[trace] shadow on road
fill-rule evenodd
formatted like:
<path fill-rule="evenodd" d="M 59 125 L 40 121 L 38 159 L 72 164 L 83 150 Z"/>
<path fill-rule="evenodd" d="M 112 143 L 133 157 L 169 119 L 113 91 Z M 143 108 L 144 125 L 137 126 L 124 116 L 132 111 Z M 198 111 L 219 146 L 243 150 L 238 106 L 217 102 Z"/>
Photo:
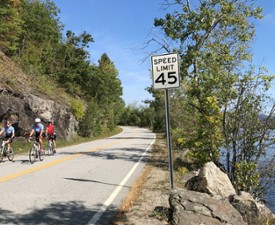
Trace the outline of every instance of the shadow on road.
<path fill-rule="evenodd" d="M 60 154 L 69 155 L 79 154 L 83 154 L 88 156 L 110 160 L 124 160 L 134 162 L 138 162 L 140 159 L 145 150 L 144 149 L 136 148 L 122 148 L 118 150 L 102 150 L 95 152 L 60 152 Z M 150 157 L 147 153 L 142 159 L 141 162 L 150 162 Z M 130 155 L 129 153 L 130 151 Z"/>
<path fill-rule="evenodd" d="M 50 225 L 86 225 L 97 211 L 96 209 L 90 209 L 84 206 L 83 202 L 75 201 L 66 202 L 54 203 L 50 205 L 45 208 L 40 208 L 33 211 L 27 214 L 19 215 L 7 210 L 0 208 L 0 224 L 33 225 L 43 225 L 41 224 Z M 107 209 L 107 210 L 104 214 L 101 220 L 97 224 L 103 225 L 108 224 L 115 214 L 117 210 L 112 206 Z M 96 208 L 100 209 L 101 205 L 97 205 Z"/>
<path fill-rule="evenodd" d="M 64 179 L 73 181 L 84 182 L 88 182 L 101 184 L 105 185 L 116 186 L 116 187 L 121 185 L 109 183 L 93 180 L 84 179 L 74 178 L 64 178 Z M 131 188 L 130 186 L 129 186 L 124 186 L 122 187 Z"/>
<path fill-rule="evenodd" d="M 153 142 L 154 138 L 152 137 L 111 137 L 109 138 L 105 138 L 108 139 L 119 139 L 117 140 L 122 139 L 137 139 L 152 140 Z"/>

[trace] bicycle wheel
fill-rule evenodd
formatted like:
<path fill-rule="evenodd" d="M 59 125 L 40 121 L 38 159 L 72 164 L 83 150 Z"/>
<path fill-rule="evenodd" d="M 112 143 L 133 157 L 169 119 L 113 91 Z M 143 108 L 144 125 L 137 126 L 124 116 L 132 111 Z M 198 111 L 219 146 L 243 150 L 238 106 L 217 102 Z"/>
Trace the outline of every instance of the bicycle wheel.
<path fill-rule="evenodd" d="M 54 143 L 55 142 L 52 142 L 53 150 L 53 156 L 56 152 L 56 147 Z"/>
<path fill-rule="evenodd" d="M 9 161 L 13 161 L 14 159 L 14 151 L 11 146 L 8 154 L 7 154 Z"/>
<path fill-rule="evenodd" d="M 41 150 L 38 149 L 39 160 L 42 161 L 43 161 L 44 157 L 44 152 L 45 151 Z"/>
<path fill-rule="evenodd" d="M 4 157 L 4 150 L 2 146 L 0 149 L 0 162 L 2 162 Z"/>
<path fill-rule="evenodd" d="M 48 147 L 48 154 L 49 156 L 53 155 L 53 143 L 50 141 L 49 140 Z"/>
<path fill-rule="evenodd" d="M 32 164 L 35 162 L 36 158 L 36 150 L 35 146 L 32 146 L 29 152 L 29 160 L 31 163 Z"/>

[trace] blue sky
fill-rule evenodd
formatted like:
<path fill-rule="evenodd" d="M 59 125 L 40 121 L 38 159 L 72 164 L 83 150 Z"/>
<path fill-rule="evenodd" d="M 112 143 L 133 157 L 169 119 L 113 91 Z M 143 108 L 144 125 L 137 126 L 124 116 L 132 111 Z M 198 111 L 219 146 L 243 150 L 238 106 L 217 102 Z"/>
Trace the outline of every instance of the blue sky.
<path fill-rule="evenodd" d="M 149 93 L 144 89 L 152 84 L 149 71 L 150 67 L 150 61 L 148 57 L 144 62 L 144 58 L 149 55 L 149 48 L 145 52 L 141 49 L 146 41 L 148 41 L 150 32 L 153 28 L 154 18 L 160 18 L 164 16 L 165 12 L 162 8 L 163 0 L 83 0 L 79 1 L 71 0 L 53 0 L 61 11 L 60 16 L 61 21 L 65 26 L 65 30 L 71 30 L 77 34 L 86 31 L 92 35 L 95 41 L 90 47 L 91 59 L 92 63 L 96 63 L 102 54 L 106 53 L 114 63 L 119 72 L 119 78 L 121 79 L 123 88 L 123 98 L 126 104 L 134 104 L 132 103 L 142 104 L 143 100 L 152 98 Z M 252 50 L 254 54 L 254 66 L 260 66 L 265 65 L 271 74 L 275 74 L 275 0 L 262 0 L 258 2 L 263 8 L 264 19 L 255 23 L 256 29 L 256 34 L 255 41 L 252 46 Z M 275 83 L 271 94 L 275 97 Z"/>

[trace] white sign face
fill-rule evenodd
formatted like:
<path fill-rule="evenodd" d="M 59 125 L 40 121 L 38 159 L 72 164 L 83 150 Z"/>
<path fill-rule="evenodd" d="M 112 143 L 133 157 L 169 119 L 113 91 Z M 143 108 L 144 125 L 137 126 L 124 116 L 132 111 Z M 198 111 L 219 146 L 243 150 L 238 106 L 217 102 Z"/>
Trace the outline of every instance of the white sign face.
<path fill-rule="evenodd" d="M 174 53 L 170 54 L 157 55 L 151 56 L 152 75 L 153 81 L 153 88 L 156 89 L 180 88 L 179 63 L 179 58 L 178 54 Z"/>

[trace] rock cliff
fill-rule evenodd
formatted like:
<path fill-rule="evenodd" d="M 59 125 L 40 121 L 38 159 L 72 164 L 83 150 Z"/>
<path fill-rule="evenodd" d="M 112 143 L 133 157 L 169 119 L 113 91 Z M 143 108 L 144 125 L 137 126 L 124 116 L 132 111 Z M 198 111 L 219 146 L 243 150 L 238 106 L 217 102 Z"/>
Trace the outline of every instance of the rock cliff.
<path fill-rule="evenodd" d="M 19 69 L 16 66 L 12 61 L 1 52 L 0 53 L 0 122 L 6 119 L 10 120 L 16 131 L 16 136 L 24 136 L 29 133 L 35 118 L 37 117 L 41 118 L 42 122 L 46 122 L 48 119 L 52 119 L 56 128 L 58 138 L 65 139 L 71 138 L 77 134 L 78 123 L 72 113 L 69 105 L 59 97 L 59 93 L 51 93 L 57 97 L 55 98 L 51 98 L 39 91 L 39 87 L 32 87 L 31 84 L 30 78 Z"/>

